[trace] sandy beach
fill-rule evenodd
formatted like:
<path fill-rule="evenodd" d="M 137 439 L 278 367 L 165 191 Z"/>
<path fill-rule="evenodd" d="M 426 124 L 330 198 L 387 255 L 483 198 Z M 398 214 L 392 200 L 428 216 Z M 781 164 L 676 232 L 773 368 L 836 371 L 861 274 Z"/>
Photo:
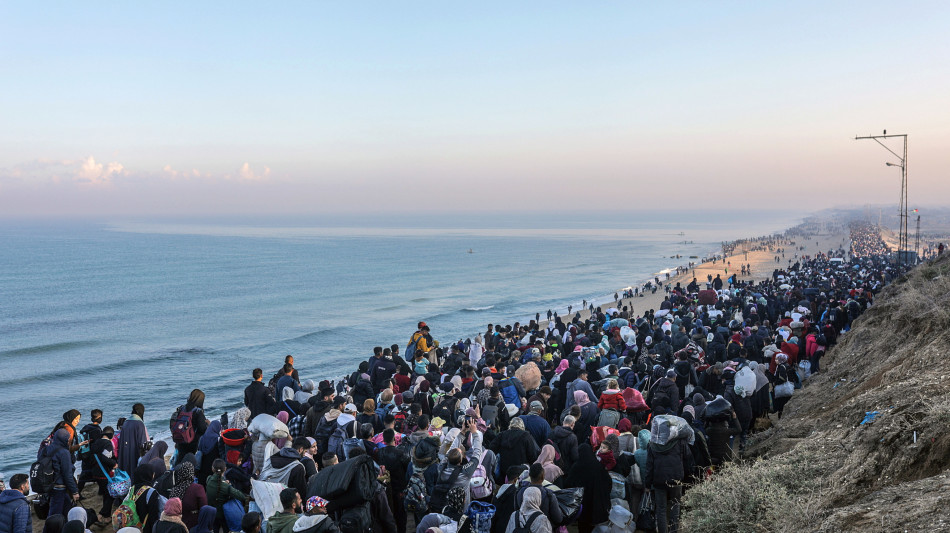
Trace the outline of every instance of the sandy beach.
<path fill-rule="evenodd" d="M 751 250 L 759 246 L 759 241 L 742 241 L 736 248 L 734 252 L 723 260 L 695 264 L 689 271 L 672 275 L 667 281 L 664 275 L 659 277 L 664 287 L 668 284 L 674 286 L 679 282 L 684 288 L 695 277 L 702 288 L 706 287 L 707 276 L 720 276 L 727 288 L 726 278 L 741 271 L 741 264 L 750 265 L 749 273 L 739 275 L 738 279 L 746 281 L 760 281 L 770 278 L 774 269 L 788 267 L 790 259 L 794 262 L 799 258 L 842 249 L 846 260 L 849 247 L 849 235 L 846 229 L 830 232 L 795 236 L 775 241 L 774 248 L 784 249 L 784 254 L 767 250 Z M 604 310 L 613 307 L 620 309 L 625 305 L 632 308 L 632 316 L 637 319 L 650 310 L 658 310 L 666 295 L 665 289 L 660 288 L 655 293 L 649 292 L 643 293 L 639 296 L 600 304 L 599 307 Z M 581 320 L 586 320 L 590 314 L 588 309 L 575 310 L 570 314 L 580 313 Z M 567 317 L 566 308 L 558 311 L 559 316 Z M 546 327 L 548 321 L 542 317 L 541 324 Z M 777 254 L 780 262 L 774 261 Z"/>

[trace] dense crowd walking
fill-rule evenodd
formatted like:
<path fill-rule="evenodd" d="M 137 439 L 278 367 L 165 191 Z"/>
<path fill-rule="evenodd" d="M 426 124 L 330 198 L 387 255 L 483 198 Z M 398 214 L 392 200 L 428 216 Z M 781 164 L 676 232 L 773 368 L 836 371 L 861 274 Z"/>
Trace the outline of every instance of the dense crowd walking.
<path fill-rule="evenodd" d="M 573 523 L 580 532 L 677 531 L 682 493 L 740 455 L 750 434 L 770 424 L 809 376 L 821 371 L 821 357 L 872 303 L 876 293 L 899 273 L 874 227 L 857 224 L 851 226 L 851 261 L 832 261 L 827 254 L 800 258 L 762 282 L 708 279 L 706 285 L 668 286 L 662 308 L 641 314 L 593 308 L 590 317 L 565 319 L 550 312 L 548 322 L 492 324 L 472 338 L 441 344 L 424 321 L 406 342 L 376 348 L 346 377 L 318 382 L 300 377 L 291 355 L 276 372 L 252 369 L 242 408 L 215 419 L 205 416 L 205 393 L 195 388 L 169 416 L 170 443 L 152 440 L 144 423 L 146 405 L 137 402 L 114 426 L 104 426 L 104 413 L 94 408 L 86 424 L 79 410 L 69 409 L 41 444 L 29 474 L 15 474 L 0 496 L 0 533 L 31 533 L 33 516 L 25 496 L 32 490 L 40 495 L 32 507 L 47 533 L 82 533 L 93 527 L 109 527 L 121 533 L 204 533 L 223 531 L 278 533 L 359 532 L 389 533 L 464 532 L 564 531 Z M 85 485 L 94 485 L 102 501 L 98 510 L 83 507 Z"/>

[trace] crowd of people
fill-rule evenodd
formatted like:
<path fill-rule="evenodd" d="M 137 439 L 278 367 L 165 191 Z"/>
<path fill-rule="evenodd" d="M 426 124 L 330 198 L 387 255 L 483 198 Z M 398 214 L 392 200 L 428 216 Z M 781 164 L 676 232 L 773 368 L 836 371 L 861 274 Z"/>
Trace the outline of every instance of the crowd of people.
<path fill-rule="evenodd" d="M 874 295 L 900 272 L 881 251 L 873 227 L 852 225 L 852 261 L 833 263 L 826 254 L 803 258 L 764 281 L 682 287 L 671 287 L 661 308 L 636 317 L 594 309 L 592 316 L 505 325 L 492 324 L 474 338 L 441 345 L 422 321 L 407 343 L 377 348 L 349 375 L 335 381 L 302 380 L 290 355 L 274 375 L 253 369 L 241 409 L 212 420 L 205 416 L 205 393 L 195 388 L 169 418 L 171 442 L 151 441 L 144 423 L 145 405 L 137 404 L 114 426 L 103 427 L 103 412 L 93 409 L 86 425 L 78 409 L 69 410 L 41 444 L 29 475 L 15 474 L 0 496 L 0 533 L 31 533 L 32 517 L 25 498 L 32 487 L 40 496 L 33 508 L 45 520 L 44 533 L 83 533 L 93 526 L 113 528 L 121 533 L 203 533 L 240 530 L 245 533 L 406 532 L 551 532 L 575 523 L 580 532 L 631 531 L 637 527 L 676 532 L 682 493 L 740 454 L 750 433 L 768 424 L 770 412 L 780 417 L 785 405 L 810 375 L 821 371 L 820 358 L 873 302 Z M 81 497 L 86 484 L 97 486 L 101 508 L 84 509 Z"/>

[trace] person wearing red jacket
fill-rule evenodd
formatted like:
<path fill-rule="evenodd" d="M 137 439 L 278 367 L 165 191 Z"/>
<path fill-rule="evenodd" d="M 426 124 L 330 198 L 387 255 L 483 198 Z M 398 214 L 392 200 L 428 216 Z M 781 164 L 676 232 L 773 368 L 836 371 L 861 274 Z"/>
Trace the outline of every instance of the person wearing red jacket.
<path fill-rule="evenodd" d="M 626 404 L 616 381 L 612 379 L 607 382 L 607 389 L 602 393 L 598 402 L 598 410 L 609 409 L 613 409 L 623 414 L 626 410 Z"/>

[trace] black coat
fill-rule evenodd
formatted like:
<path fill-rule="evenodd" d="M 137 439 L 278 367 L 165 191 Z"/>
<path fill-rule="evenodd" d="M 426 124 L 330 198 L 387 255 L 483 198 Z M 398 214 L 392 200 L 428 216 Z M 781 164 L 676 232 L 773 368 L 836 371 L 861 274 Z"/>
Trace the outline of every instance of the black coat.
<path fill-rule="evenodd" d="M 597 425 L 599 414 L 596 404 L 593 402 L 589 402 L 581 407 L 581 413 L 574 425 L 574 432 L 579 443 L 585 442 L 589 442 L 592 432 L 591 427 Z"/>
<path fill-rule="evenodd" d="M 660 396 L 666 396 L 670 398 L 671 402 L 671 409 L 674 413 L 678 413 L 680 398 L 679 389 L 674 381 L 668 378 L 664 377 L 655 382 L 648 393 L 647 402 L 654 411 L 657 407 L 655 401 Z"/>
<path fill-rule="evenodd" d="M 707 445 L 712 464 L 719 465 L 732 459 L 733 453 L 732 449 L 729 444 L 730 437 L 741 433 L 741 427 L 736 419 L 730 418 L 728 425 L 722 422 L 713 422 L 707 423 L 706 429 Z"/>
<path fill-rule="evenodd" d="M 500 464 L 500 470 L 503 475 L 507 473 L 507 469 L 511 466 L 525 464 L 529 465 L 537 460 L 540 450 L 530 433 L 524 430 L 516 429 L 509 429 L 500 433 L 492 442 L 490 447 L 498 456 Z"/>
<path fill-rule="evenodd" d="M 378 361 L 373 369 L 373 374 L 371 375 L 373 387 L 376 392 L 381 391 L 383 387 L 382 384 L 384 380 L 392 378 L 397 369 L 396 364 L 391 358 L 389 359 L 384 357 L 378 360 Z"/>
<path fill-rule="evenodd" d="M 245 388 L 244 395 L 244 404 L 250 411 L 250 416 L 249 420 L 254 418 L 259 414 L 273 414 L 274 408 L 276 403 L 268 388 L 261 382 L 255 380 Z"/>
<path fill-rule="evenodd" d="M 563 461 L 568 469 L 578 460 L 578 440 L 576 435 L 568 428 L 564 426 L 556 426 L 551 433 L 550 438 L 557 446 Z"/>
<path fill-rule="evenodd" d="M 411 461 L 405 447 L 389 446 L 376 449 L 376 462 L 382 466 L 385 466 L 391 477 L 391 485 L 394 492 L 400 492 L 406 489 L 408 484 L 407 471 Z"/>
<path fill-rule="evenodd" d="M 686 472 L 691 470 L 695 465 L 691 451 L 686 439 L 681 438 L 674 441 L 671 445 L 659 446 L 652 443 L 648 446 L 646 466 L 643 476 L 645 487 L 670 487 L 684 480 Z"/>
<path fill-rule="evenodd" d="M 585 443 L 579 447 L 579 459 L 569 470 L 561 482 L 565 488 L 576 487 L 584 487 L 584 493 L 582 503 L 582 511 L 577 521 L 587 524 L 600 524 L 609 518 L 610 502 L 611 480 L 607 471 L 598 460 L 590 445 Z"/>

